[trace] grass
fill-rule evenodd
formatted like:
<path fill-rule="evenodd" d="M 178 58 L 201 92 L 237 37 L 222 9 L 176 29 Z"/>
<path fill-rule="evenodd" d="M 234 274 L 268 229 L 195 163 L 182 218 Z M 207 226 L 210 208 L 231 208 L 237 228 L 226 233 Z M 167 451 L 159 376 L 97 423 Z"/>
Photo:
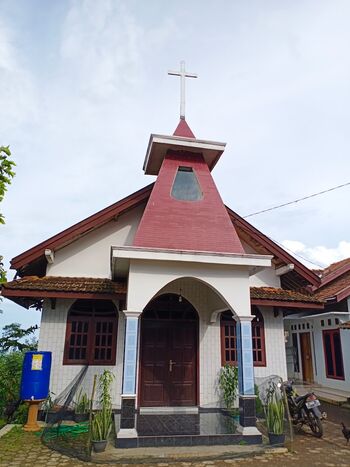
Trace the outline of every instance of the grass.
<path fill-rule="evenodd" d="M 0 419 L 0 429 L 4 427 L 7 423 L 7 421 L 5 419 L 1 418 Z"/>

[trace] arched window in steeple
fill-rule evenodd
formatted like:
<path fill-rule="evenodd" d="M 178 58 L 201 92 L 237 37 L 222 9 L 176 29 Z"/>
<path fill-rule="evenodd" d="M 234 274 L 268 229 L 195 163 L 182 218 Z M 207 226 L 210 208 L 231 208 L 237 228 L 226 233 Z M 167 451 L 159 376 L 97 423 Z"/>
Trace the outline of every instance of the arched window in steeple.
<path fill-rule="evenodd" d="M 188 201 L 198 201 L 203 198 L 203 194 L 200 187 L 197 177 L 192 167 L 180 166 L 177 171 L 174 182 L 172 187 L 171 196 L 177 200 Z"/>

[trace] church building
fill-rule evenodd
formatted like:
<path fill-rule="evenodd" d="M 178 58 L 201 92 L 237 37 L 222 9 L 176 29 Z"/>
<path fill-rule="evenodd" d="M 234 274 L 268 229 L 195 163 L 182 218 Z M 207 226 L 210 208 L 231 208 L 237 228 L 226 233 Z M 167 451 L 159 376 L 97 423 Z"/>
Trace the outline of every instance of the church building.
<path fill-rule="evenodd" d="M 51 390 L 57 396 L 67 387 L 83 367 L 88 365 L 86 380 L 91 383 L 93 375 L 109 368 L 115 375 L 112 395 L 114 407 L 120 415 L 117 430 L 117 446 L 141 446 L 141 428 L 137 425 L 140 414 L 174 413 L 195 414 L 215 411 L 223 405 L 218 383 L 219 374 L 224 364 L 237 365 L 239 378 L 239 420 L 237 432 L 249 442 L 261 443 L 261 435 L 256 427 L 254 379 L 275 374 L 287 379 L 284 316 L 295 311 L 321 310 L 324 302 L 306 291 L 319 285 L 319 276 L 302 264 L 224 204 L 211 173 L 225 151 L 225 143 L 197 139 L 182 114 L 173 136 L 151 134 L 143 166 L 144 174 L 156 176 L 155 182 L 134 193 L 13 258 L 11 267 L 16 270 L 16 279 L 4 285 L 2 295 L 27 308 L 36 304 L 42 311 L 38 350 L 52 351 Z"/>

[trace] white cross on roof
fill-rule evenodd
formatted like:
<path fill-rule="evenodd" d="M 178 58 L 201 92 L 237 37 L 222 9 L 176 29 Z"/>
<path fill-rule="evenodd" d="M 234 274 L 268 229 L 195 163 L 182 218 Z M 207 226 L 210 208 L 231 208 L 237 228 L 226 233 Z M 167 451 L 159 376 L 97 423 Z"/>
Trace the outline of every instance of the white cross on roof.
<path fill-rule="evenodd" d="M 185 78 L 189 77 L 190 78 L 197 78 L 198 76 L 197 74 L 193 73 L 189 73 L 185 71 L 185 61 L 181 61 L 180 64 L 180 71 L 168 71 L 169 76 L 170 75 L 179 76 L 180 78 L 180 117 L 181 119 L 185 119 Z"/>

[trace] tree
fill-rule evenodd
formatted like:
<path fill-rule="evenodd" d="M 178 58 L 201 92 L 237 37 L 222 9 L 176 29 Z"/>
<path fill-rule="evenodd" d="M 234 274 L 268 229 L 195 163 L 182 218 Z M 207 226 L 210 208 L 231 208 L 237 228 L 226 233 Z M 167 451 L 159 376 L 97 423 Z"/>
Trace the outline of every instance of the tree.
<path fill-rule="evenodd" d="M 15 175 L 13 168 L 15 166 L 15 162 L 10 159 L 11 153 L 9 146 L 0 146 L 0 202 L 3 201 L 4 197 L 9 185 L 11 184 L 12 179 Z M 6 272 L 3 266 L 3 258 L 0 254 L 0 283 L 6 281 Z M 2 213 L 0 211 L 0 224 L 5 224 L 5 219 Z"/>
<path fill-rule="evenodd" d="M 37 338 L 33 335 L 38 328 L 37 324 L 26 329 L 22 329 L 19 323 L 11 323 L 3 327 L 2 334 L 0 338 L 0 354 L 3 353 L 17 351 L 23 352 L 32 350 L 36 350 L 37 346 Z"/>

